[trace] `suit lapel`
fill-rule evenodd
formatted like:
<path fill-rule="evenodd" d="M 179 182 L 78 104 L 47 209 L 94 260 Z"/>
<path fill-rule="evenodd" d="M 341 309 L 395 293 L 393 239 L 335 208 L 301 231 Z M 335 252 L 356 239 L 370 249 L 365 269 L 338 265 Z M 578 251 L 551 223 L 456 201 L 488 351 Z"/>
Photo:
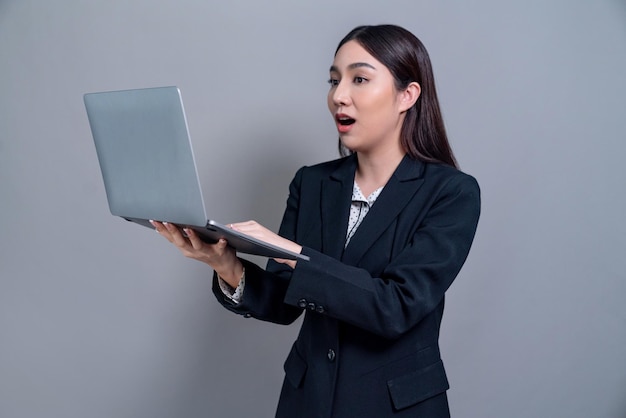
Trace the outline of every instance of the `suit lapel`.
<path fill-rule="evenodd" d="M 424 167 L 422 163 L 405 156 L 355 233 L 345 250 L 342 259 L 346 264 L 356 265 L 365 253 L 375 242 L 405 207 L 423 183 L 422 173 Z"/>
<path fill-rule="evenodd" d="M 345 159 L 341 165 L 326 179 L 322 181 L 321 201 L 322 217 L 322 234 L 323 252 L 328 255 L 338 259 L 340 258 L 344 249 L 348 221 L 355 173 L 357 164 L 356 155 L 352 155 Z"/>

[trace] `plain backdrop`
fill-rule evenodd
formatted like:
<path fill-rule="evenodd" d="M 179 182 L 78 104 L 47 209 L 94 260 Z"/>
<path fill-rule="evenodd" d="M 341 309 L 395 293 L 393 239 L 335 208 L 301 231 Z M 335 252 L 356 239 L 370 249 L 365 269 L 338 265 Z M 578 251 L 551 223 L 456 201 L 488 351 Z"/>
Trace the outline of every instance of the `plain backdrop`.
<path fill-rule="evenodd" d="M 299 326 L 283 327 L 230 315 L 213 301 L 209 267 L 185 258 L 153 232 L 110 215 L 82 98 L 85 92 L 176 84 L 182 90 L 208 208 L 222 222 L 256 219 L 274 230 L 279 226 L 290 180 L 298 167 L 336 158 L 336 131 L 326 108 L 327 76 L 337 42 L 358 24 L 396 23 L 414 32 L 429 48 L 450 139 L 463 170 L 476 176 L 482 188 L 483 210 L 476 239 L 466 265 L 448 293 L 440 344 L 451 384 L 449 395 L 453 416 L 475 418 L 626 418 L 626 222 L 626 169 L 626 5 L 624 0 L 525 0 L 251 1 L 132 0 L 82 1 L 0 0 L 0 418 L 272 417 L 283 377 L 282 364 Z"/>

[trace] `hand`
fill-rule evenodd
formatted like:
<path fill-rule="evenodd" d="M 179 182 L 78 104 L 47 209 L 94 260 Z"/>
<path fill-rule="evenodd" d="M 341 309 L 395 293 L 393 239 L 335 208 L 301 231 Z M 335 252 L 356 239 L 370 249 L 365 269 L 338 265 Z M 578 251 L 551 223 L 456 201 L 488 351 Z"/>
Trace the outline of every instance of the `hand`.
<path fill-rule="evenodd" d="M 236 252 L 233 248 L 228 246 L 226 239 L 221 239 L 215 244 L 210 244 L 203 242 L 192 229 L 186 228 L 182 230 L 185 232 L 186 238 L 178 226 L 170 223 L 163 223 L 155 221 L 150 221 L 158 233 L 164 237 L 178 248 L 184 256 L 206 263 L 214 269 L 217 274 L 233 288 L 237 287 L 243 274 L 243 266 L 240 260 L 236 257 Z"/>
<path fill-rule="evenodd" d="M 243 222 L 231 224 L 228 226 L 237 231 L 253 237 L 265 242 L 279 247 L 299 254 L 303 250 L 300 245 L 278 235 L 254 221 Z M 297 262 L 296 260 L 288 260 L 275 258 L 274 260 L 280 263 L 286 264 L 295 269 Z"/>

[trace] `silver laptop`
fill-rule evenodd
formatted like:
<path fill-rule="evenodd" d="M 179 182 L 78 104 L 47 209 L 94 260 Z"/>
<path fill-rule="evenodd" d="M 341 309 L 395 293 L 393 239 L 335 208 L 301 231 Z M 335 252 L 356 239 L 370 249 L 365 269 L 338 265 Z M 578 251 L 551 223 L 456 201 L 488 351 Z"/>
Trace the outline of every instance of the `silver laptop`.
<path fill-rule="evenodd" d="M 288 251 L 233 230 L 207 217 L 180 92 L 177 87 L 152 88 L 92 93 L 84 94 L 84 101 L 104 181 L 109 207 L 112 214 L 153 229 L 148 220 L 155 220 L 192 228 L 207 242 L 213 243 L 224 237 L 238 252 L 268 257 L 289 259 L 308 260 L 307 256 Z"/>

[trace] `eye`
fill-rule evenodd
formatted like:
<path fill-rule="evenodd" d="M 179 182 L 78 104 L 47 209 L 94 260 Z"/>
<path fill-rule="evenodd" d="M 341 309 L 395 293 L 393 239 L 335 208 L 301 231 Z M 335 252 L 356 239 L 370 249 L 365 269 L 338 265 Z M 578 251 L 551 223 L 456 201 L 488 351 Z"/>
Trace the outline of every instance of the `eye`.
<path fill-rule="evenodd" d="M 357 84 L 362 84 L 368 81 L 366 78 L 358 76 L 357 75 L 354 79 L 354 83 Z"/>
<path fill-rule="evenodd" d="M 338 85 L 339 84 L 339 80 L 332 78 L 331 77 L 328 81 L 328 84 L 332 87 L 334 87 Z"/>

